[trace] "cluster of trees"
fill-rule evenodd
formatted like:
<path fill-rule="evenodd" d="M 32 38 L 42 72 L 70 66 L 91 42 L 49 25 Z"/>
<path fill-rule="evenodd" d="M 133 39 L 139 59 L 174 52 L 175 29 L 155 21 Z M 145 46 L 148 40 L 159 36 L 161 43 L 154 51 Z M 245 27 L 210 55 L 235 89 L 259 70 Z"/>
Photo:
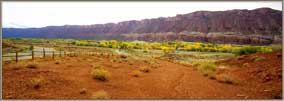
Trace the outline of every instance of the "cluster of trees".
<path fill-rule="evenodd" d="M 6 41 L 19 42 L 36 43 L 40 43 L 59 44 L 82 46 L 88 46 L 103 47 L 107 48 L 126 49 L 140 49 L 145 50 L 147 51 L 152 49 L 157 50 L 162 50 L 165 52 L 169 52 L 178 50 L 189 51 L 211 52 L 226 52 L 233 53 L 237 55 L 244 55 L 259 52 L 268 52 L 273 51 L 273 48 L 269 46 L 261 46 L 241 45 L 221 44 L 208 43 L 194 42 L 175 41 L 159 42 L 155 42 L 135 41 L 124 41 L 108 40 L 110 41 L 104 40 L 99 41 L 91 40 L 82 40 L 62 39 L 25 39 L 15 38 L 13 39 L 6 39 L 2 41 Z"/>
<path fill-rule="evenodd" d="M 118 41 L 114 40 L 106 41 L 107 40 L 99 41 L 92 41 L 80 40 L 82 41 L 77 41 L 76 40 L 75 45 L 82 46 L 88 46 L 105 47 L 110 48 L 129 49 L 139 49 L 148 50 L 153 49 L 158 50 L 162 50 L 166 52 L 174 51 L 178 50 L 189 51 L 211 52 L 228 52 L 233 53 L 237 55 L 244 55 L 259 52 L 269 52 L 273 51 L 271 47 L 267 46 L 259 46 L 241 45 L 221 44 L 206 43 L 194 42 L 173 41 L 169 42 L 154 42 L 134 41 Z"/>
<path fill-rule="evenodd" d="M 270 52 L 274 50 L 270 47 L 260 46 L 241 46 L 243 47 L 239 47 L 233 50 L 232 53 L 233 53 L 237 55 L 246 55 L 258 52 Z"/>

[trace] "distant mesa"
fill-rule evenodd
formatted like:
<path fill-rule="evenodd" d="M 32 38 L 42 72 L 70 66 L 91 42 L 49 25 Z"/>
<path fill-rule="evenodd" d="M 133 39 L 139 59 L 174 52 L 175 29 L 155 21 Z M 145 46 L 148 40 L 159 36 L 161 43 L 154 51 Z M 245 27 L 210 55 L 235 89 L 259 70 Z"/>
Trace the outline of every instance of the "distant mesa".
<path fill-rule="evenodd" d="M 107 40 L 113 39 L 118 40 L 142 40 L 147 41 L 151 40 L 156 41 L 169 41 L 173 40 L 194 41 L 221 43 L 250 44 L 262 44 L 281 43 L 282 41 L 281 32 L 282 34 L 282 11 L 276 10 L 269 8 L 259 8 L 252 10 L 245 10 L 247 9 L 237 10 L 238 9 L 223 11 L 197 11 L 192 13 L 184 14 L 178 14 L 174 17 L 162 17 L 154 19 L 146 19 L 139 21 L 131 20 L 133 21 L 125 21 L 117 23 L 100 24 L 88 25 L 76 25 L 54 26 L 50 26 L 39 28 L 27 28 L 23 29 L 15 28 L 3 28 L 3 37 L 5 38 L 9 37 L 30 38 L 69 38 L 74 39 Z"/>

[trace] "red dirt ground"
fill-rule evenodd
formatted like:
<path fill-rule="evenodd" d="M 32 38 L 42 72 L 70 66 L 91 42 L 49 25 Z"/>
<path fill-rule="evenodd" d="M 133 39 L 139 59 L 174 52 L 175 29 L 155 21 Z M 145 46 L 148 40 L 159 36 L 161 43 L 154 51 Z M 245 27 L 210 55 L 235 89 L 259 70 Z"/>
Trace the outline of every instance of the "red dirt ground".
<path fill-rule="evenodd" d="M 6 99 L 90 99 L 93 92 L 100 90 L 104 90 L 107 92 L 111 99 L 260 99 L 283 98 L 278 94 L 282 94 L 282 82 L 282 69 L 281 63 L 282 55 L 281 51 L 270 53 L 260 53 L 239 58 L 239 60 L 231 59 L 220 62 L 219 64 L 231 64 L 233 67 L 229 69 L 219 73 L 231 73 L 239 77 L 244 81 L 239 84 L 228 84 L 219 82 L 215 80 L 209 79 L 201 74 L 201 73 L 191 68 L 161 60 L 157 60 L 161 65 L 157 68 L 152 68 L 149 73 L 144 73 L 139 77 L 135 77 L 130 74 L 141 66 L 152 66 L 141 60 L 126 59 L 120 62 L 119 61 L 112 63 L 111 59 L 120 58 L 112 56 L 108 57 L 99 55 L 91 56 L 70 57 L 58 58 L 59 64 L 55 64 L 55 61 L 50 59 L 37 59 L 36 62 L 39 66 L 39 68 L 35 69 L 26 68 L 24 67 L 18 70 L 13 69 L 16 63 L 3 63 L 3 98 Z M 92 79 L 90 73 L 91 67 L 95 64 L 100 64 L 112 74 L 111 78 L 107 81 L 101 81 Z M 39 76 L 45 77 L 39 89 L 32 88 L 30 79 Z M 252 63 L 249 58 L 254 56 L 263 56 L 267 59 Z M 244 68 L 235 67 L 247 62 L 249 62 L 249 66 Z M 17 64 L 25 64 L 33 63 L 33 61 L 22 61 Z M 80 94 L 81 89 L 87 89 L 86 94 Z M 263 78 L 270 78 L 267 80 L 262 82 Z M 277 57 L 276 54 L 281 54 L 281 57 Z"/>
<path fill-rule="evenodd" d="M 248 55 L 242 56 L 237 58 L 220 61 L 217 63 L 222 64 L 228 65 L 232 68 L 221 72 L 228 74 L 233 75 L 241 79 L 241 82 L 245 85 L 253 87 L 251 88 L 256 88 L 263 91 L 263 95 L 268 94 L 266 95 L 272 98 L 282 98 L 282 50 L 279 50 L 274 52 L 268 53 L 259 53 Z"/>

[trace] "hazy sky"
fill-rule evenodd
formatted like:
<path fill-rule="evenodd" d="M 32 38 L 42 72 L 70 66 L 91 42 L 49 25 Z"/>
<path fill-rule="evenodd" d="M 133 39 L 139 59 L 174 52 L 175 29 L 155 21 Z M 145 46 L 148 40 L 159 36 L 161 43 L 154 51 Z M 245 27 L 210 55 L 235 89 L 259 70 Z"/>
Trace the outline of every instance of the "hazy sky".
<path fill-rule="evenodd" d="M 249 10 L 262 7 L 268 7 L 279 10 L 282 10 L 282 6 L 281 1 L 270 1 L 266 2 L 264 1 L 240 2 L 242 1 L 234 2 L 215 2 L 210 2 L 206 1 L 202 2 L 195 2 L 191 1 L 181 2 L 125 2 L 15 2 L 17 1 L 12 2 L 4 1 L 2 4 L 2 15 L 3 27 L 16 27 L 20 28 L 31 27 L 42 27 L 54 25 L 84 25 L 95 24 L 112 23 L 116 23 L 121 21 L 134 20 L 140 20 L 148 18 L 166 17 L 173 16 L 177 14 L 184 14 L 192 12 L 201 10 L 218 11 L 236 9 L 249 9 Z"/>

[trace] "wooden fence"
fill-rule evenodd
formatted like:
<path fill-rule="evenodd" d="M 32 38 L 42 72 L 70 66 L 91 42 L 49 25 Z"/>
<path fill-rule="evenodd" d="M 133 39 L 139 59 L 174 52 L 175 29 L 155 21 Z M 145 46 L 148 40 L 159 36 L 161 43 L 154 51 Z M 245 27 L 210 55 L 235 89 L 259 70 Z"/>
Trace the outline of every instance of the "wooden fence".
<path fill-rule="evenodd" d="M 86 54 L 90 55 L 94 53 L 95 52 L 79 51 L 72 51 L 70 52 L 66 51 L 62 51 L 60 48 L 60 51 L 46 51 L 44 47 L 42 51 L 32 51 L 34 50 L 30 51 L 27 55 L 27 51 L 26 53 L 25 51 L 26 54 L 22 54 L 22 56 L 19 51 L 11 52 L 10 53 L 10 54 L 14 53 L 14 55 L 2 55 L 3 58 L 2 59 L 5 57 L 7 58 L 11 58 L 12 61 L 14 60 L 12 58 L 16 58 L 14 59 L 17 63 L 19 60 L 19 58 L 23 57 L 27 57 L 31 56 L 31 59 L 34 60 L 36 56 L 37 57 L 47 58 L 45 57 L 50 56 L 53 58 L 51 59 L 55 59 L 56 55 L 58 55 L 60 57 L 69 56 L 73 56 L 82 54 Z M 59 53 L 56 53 L 57 52 Z"/>

